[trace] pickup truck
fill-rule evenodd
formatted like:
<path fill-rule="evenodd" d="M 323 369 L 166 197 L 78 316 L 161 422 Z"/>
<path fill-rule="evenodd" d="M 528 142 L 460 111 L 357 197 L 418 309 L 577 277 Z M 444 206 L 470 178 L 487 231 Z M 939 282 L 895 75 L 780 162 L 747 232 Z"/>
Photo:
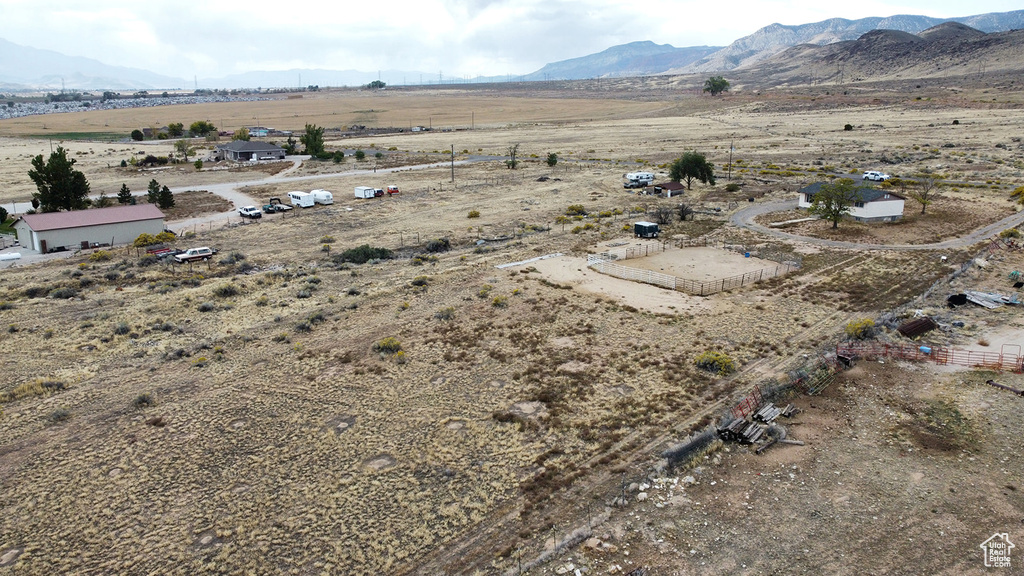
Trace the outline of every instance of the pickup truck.
<path fill-rule="evenodd" d="M 257 207 L 249 205 L 251 206 L 245 206 L 238 209 L 240 216 L 244 218 L 256 219 L 262 217 L 262 213 Z"/>
<path fill-rule="evenodd" d="M 173 255 L 174 260 L 179 263 L 202 260 L 203 261 L 209 260 L 212 256 L 216 254 L 217 250 L 207 247 L 199 247 L 197 248 L 192 248 L 180 253 Z"/>

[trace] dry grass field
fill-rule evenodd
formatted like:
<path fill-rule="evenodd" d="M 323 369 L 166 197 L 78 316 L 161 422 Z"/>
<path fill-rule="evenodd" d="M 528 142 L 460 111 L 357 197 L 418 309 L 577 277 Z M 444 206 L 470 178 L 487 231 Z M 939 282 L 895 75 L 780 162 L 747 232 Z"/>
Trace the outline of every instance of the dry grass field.
<path fill-rule="evenodd" d="M 543 94 L 408 91 L 323 93 L 298 99 L 208 107 L 148 109 L 0 121 L 0 203 L 27 200 L 33 189 L 25 174 L 32 156 L 50 151 L 41 131 L 127 132 L 136 127 L 207 118 L 220 127 L 241 126 L 258 113 L 261 124 L 300 131 L 303 125 L 450 126 L 459 130 L 331 139 L 327 148 L 365 149 L 369 160 L 272 166 L 246 171 L 182 164 L 155 171 L 119 167 L 132 153 L 168 154 L 172 144 L 63 140 L 96 192 L 113 196 L 123 181 L 142 191 L 151 178 L 179 190 L 206 191 L 233 182 L 255 202 L 296 189 L 326 188 L 335 192 L 335 204 L 195 230 L 180 246 L 210 245 L 221 251 L 209 264 L 169 266 L 120 247 L 0 271 L 5 383 L 0 390 L 0 574 L 80 573 L 511 574 L 593 519 L 598 539 L 530 572 L 551 573 L 569 559 L 597 573 L 646 565 L 656 574 L 787 572 L 794 555 L 802 572 L 887 572 L 883 544 L 910 530 L 890 551 L 914 571 L 965 573 L 981 570 L 968 556 L 985 537 L 1020 523 L 1019 459 L 1006 460 L 1015 396 L 981 386 L 984 376 L 943 372 L 923 376 L 916 366 L 860 365 L 820 398 L 800 399 L 806 418 L 792 433 L 809 445 L 781 447 L 762 458 L 734 448 L 693 471 L 697 484 L 671 496 L 671 505 L 611 506 L 625 480 L 647 482 L 660 453 L 759 381 L 784 372 L 839 340 L 847 322 L 895 310 L 902 319 L 920 309 L 966 325 L 942 336 L 969 348 L 996 336 L 1019 342 L 1017 310 L 944 312 L 942 286 L 926 301 L 917 296 L 978 253 L 984 245 L 940 252 L 852 251 L 768 239 L 726 223 L 747 198 L 782 200 L 823 174 L 879 169 L 905 176 L 929 167 L 956 181 L 922 217 L 909 200 L 905 224 L 873 227 L 841 223 L 839 238 L 878 243 L 918 243 L 951 238 L 1010 213 L 1009 192 L 1021 183 L 1023 110 L 985 106 L 983 93 L 936 86 L 926 101 L 877 86 L 835 96 L 792 90 L 709 99 L 658 85 L 645 92 L 610 83 L 605 90 Z M 691 148 L 707 153 L 720 177 L 716 186 L 697 185 L 682 198 L 701 210 L 694 220 L 667 224 L 662 240 L 705 237 L 734 251 L 677 249 L 629 264 L 644 268 L 736 274 L 755 260 L 801 262 L 796 273 L 703 298 L 602 276 L 586 267 L 586 254 L 609 242 L 633 242 L 628 224 L 678 200 L 633 195 L 621 188 L 621 173 L 644 167 L 666 176 L 664 164 Z M 1024 268 L 1021 252 L 1005 252 L 957 279 L 955 289 L 1010 290 L 1005 273 Z M 969 422 L 965 435 L 933 442 L 923 430 L 930 405 Z M 168 225 L 225 208 L 209 191 L 182 195 Z M 498 158 L 450 167 L 411 169 L 416 164 L 482 155 L 499 156 L 519 142 L 521 168 L 509 171 Z M 705 350 L 727 353 L 740 369 L 726 378 L 702 370 L 693 361 Z M 362 201 L 350 197 L 353 185 L 400 185 L 401 195 Z M 361 245 L 390 249 L 394 256 L 354 265 L 342 254 Z M 732 177 L 741 191 L 725 191 L 730 141 L 735 143 Z M 556 219 L 580 203 L 589 214 L 563 225 Z M 495 266 L 557 253 L 563 256 L 500 269 Z M 543 164 L 549 151 L 560 155 L 555 168 Z M 996 376 L 1022 388 L 1019 375 Z M 943 542 L 914 547 L 906 538 Z M 801 233 L 832 237 L 810 225 Z"/>

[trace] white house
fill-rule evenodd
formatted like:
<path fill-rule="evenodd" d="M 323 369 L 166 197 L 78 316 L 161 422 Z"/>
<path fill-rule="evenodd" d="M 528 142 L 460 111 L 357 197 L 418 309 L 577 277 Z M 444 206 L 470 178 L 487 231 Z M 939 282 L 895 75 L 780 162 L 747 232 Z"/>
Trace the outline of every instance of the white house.
<path fill-rule="evenodd" d="M 858 222 L 894 222 L 902 219 L 905 205 L 905 199 L 890 191 L 877 189 L 869 186 L 861 185 L 855 188 L 857 199 L 850 209 L 848 217 Z M 799 190 L 798 208 L 807 209 L 812 205 L 814 194 L 820 191 L 824 182 L 817 182 Z"/>

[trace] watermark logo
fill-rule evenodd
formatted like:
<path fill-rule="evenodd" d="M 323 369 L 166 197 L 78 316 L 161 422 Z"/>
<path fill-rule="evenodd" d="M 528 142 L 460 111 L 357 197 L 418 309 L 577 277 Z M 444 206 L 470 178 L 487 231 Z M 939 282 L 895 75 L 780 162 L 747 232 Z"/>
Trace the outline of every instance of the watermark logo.
<path fill-rule="evenodd" d="M 984 553 L 984 564 L 986 567 L 1007 568 L 1011 567 L 1011 551 L 1015 546 L 1009 539 L 1008 533 L 996 533 L 980 545 Z"/>

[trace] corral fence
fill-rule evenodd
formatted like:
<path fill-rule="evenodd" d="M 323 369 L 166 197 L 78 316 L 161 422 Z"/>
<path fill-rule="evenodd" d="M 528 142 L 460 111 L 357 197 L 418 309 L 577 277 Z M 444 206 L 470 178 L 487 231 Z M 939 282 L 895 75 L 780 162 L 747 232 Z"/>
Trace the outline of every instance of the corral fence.
<path fill-rule="evenodd" d="M 767 279 L 783 275 L 800 268 L 798 264 L 791 263 L 780 263 L 779 265 L 724 278 L 706 281 L 683 279 L 674 276 L 642 269 L 629 267 L 614 263 L 615 260 L 623 260 L 642 257 L 664 251 L 667 246 L 659 243 L 650 243 L 644 245 L 634 246 L 588 255 L 588 266 L 596 271 L 619 278 L 655 285 L 696 295 L 704 296 L 731 289 L 740 288 Z"/>
<path fill-rule="evenodd" d="M 836 345 L 836 355 L 847 358 L 862 357 L 882 357 L 934 363 L 940 365 L 955 365 L 999 371 L 1024 372 L 1024 359 L 1020 345 L 1004 344 L 998 352 L 963 350 L 951 348 L 875 342 L 843 342 Z"/>
<path fill-rule="evenodd" d="M 748 395 L 739 400 L 727 413 L 735 418 L 743 419 L 752 414 L 767 402 L 778 402 L 786 400 L 799 394 L 816 395 L 829 386 L 834 380 L 836 374 L 845 367 L 833 358 L 819 357 L 801 365 L 780 378 L 762 381 L 755 385 Z"/>

